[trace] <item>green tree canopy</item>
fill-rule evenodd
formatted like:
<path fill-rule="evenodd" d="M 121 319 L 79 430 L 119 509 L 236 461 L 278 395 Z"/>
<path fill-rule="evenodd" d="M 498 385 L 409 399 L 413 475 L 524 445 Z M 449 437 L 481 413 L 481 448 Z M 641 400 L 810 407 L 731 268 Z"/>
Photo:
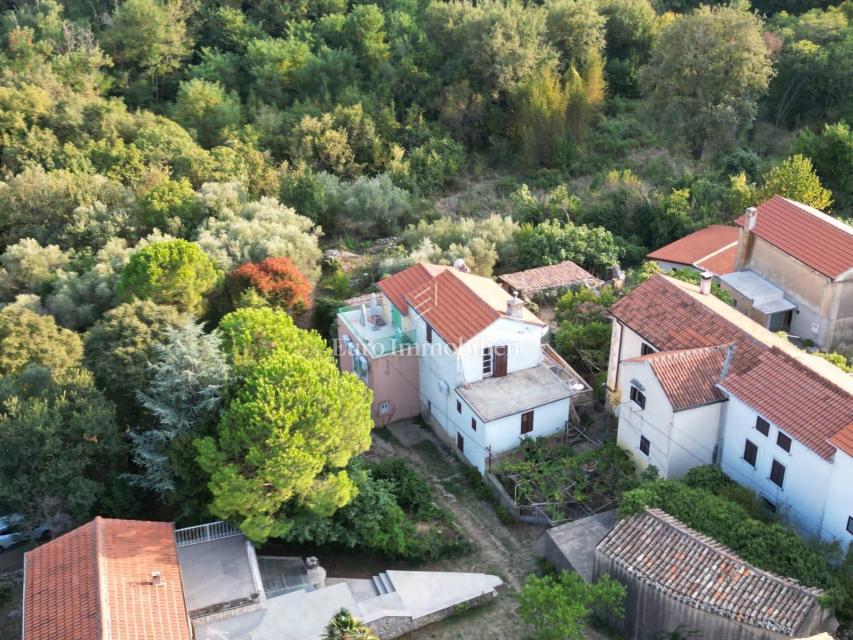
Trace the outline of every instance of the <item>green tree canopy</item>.
<path fill-rule="evenodd" d="M 216 436 L 198 440 L 199 464 L 210 476 L 209 486 L 213 496 L 211 511 L 219 517 L 234 520 L 250 540 L 258 543 L 286 533 L 291 525 L 287 517 L 287 507 L 300 507 L 328 517 L 355 497 L 355 486 L 345 468 L 353 456 L 367 449 L 370 443 L 372 393 L 352 374 L 340 372 L 331 358 L 312 358 L 279 349 L 255 366 L 222 416 Z"/>
<path fill-rule="evenodd" d="M 591 584 L 585 582 L 580 575 L 572 571 L 562 571 L 558 575 L 530 576 L 519 594 L 519 616 L 534 629 L 530 637 L 534 640 L 552 640 L 556 638 L 568 640 L 581 640 L 585 639 L 584 627 L 594 614 L 621 616 L 626 592 L 621 584 L 606 576 Z"/>
<path fill-rule="evenodd" d="M 656 44 L 651 59 L 641 74 L 641 82 L 657 123 L 674 143 L 685 146 L 697 160 L 707 150 L 726 151 L 752 124 L 758 112 L 758 101 L 766 91 L 772 74 L 769 49 L 763 38 L 763 30 L 761 20 L 751 13 L 733 7 L 710 7 L 703 5 L 689 14 L 679 15 L 666 27 Z"/>
<path fill-rule="evenodd" d="M 822 186 L 819 178 L 814 171 L 811 159 L 799 154 L 796 154 L 777 165 L 763 176 L 762 196 L 766 199 L 778 195 L 794 200 L 821 210 L 828 210 L 832 203 L 832 193 Z"/>
<path fill-rule="evenodd" d="M 591 227 L 584 225 L 576 225 L 571 222 L 561 223 L 555 220 L 550 220 L 537 225 L 523 225 L 515 236 L 520 267 L 526 269 L 571 260 L 589 269 L 603 271 L 618 263 L 619 251 L 614 235 L 602 227 Z"/>
<path fill-rule="evenodd" d="M 206 307 L 205 296 L 220 282 L 221 274 L 209 257 L 194 243 L 178 239 L 149 244 L 133 254 L 123 271 L 119 285 L 119 294 L 126 301 L 135 298 L 152 300 L 157 303 L 173 305 L 181 311 L 201 315 Z"/>
<path fill-rule="evenodd" d="M 156 346 L 167 338 L 168 329 L 180 326 L 186 319 L 174 306 L 156 304 L 149 300 L 137 300 L 119 306 L 107 312 L 85 335 L 85 363 L 93 372 L 100 387 L 106 390 L 111 398 L 121 402 L 122 409 L 126 410 L 134 403 L 136 390 L 146 388 L 150 377 L 149 361 L 154 355 Z"/>
<path fill-rule="evenodd" d="M 75 370 L 53 376 L 44 367 L 30 366 L 17 377 L 0 379 L 0 503 L 5 511 L 22 513 L 31 527 L 47 522 L 55 534 L 92 516 L 92 507 L 102 495 L 124 450 L 120 431 L 116 424 L 114 406 L 95 388 L 91 374 L 82 370 Z"/>
<path fill-rule="evenodd" d="M 222 338 L 222 348 L 236 372 L 243 373 L 250 371 L 255 364 L 279 351 L 297 354 L 310 359 L 332 360 L 332 354 L 324 340 L 316 332 L 299 329 L 289 315 L 282 311 L 269 308 L 243 308 L 228 314 L 220 321 L 219 328 Z"/>
<path fill-rule="evenodd" d="M 16 374 L 29 364 L 38 364 L 58 373 L 70 368 L 79 366 L 83 353 L 82 342 L 77 334 L 69 330 L 58 327 L 52 317 L 38 314 L 28 309 L 15 305 L 9 305 L 0 310 L 0 375 Z"/>

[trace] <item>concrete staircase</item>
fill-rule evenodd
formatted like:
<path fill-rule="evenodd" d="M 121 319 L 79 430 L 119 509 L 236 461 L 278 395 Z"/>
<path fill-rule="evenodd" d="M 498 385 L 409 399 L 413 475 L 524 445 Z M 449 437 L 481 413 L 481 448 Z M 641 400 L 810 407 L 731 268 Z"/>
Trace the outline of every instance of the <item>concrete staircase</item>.
<path fill-rule="evenodd" d="M 386 572 L 382 572 L 377 575 L 372 577 L 372 581 L 375 588 L 380 596 L 386 594 L 395 592 L 396 590 Z"/>

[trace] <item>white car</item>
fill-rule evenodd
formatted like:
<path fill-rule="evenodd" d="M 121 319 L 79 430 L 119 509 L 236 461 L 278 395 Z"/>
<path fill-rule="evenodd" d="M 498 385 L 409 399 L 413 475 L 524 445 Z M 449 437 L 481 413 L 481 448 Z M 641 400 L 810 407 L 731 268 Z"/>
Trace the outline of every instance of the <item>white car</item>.
<path fill-rule="evenodd" d="M 37 527 L 29 534 L 28 534 L 24 525 L 24 517 L 20 514 L 11 514 L 4 516 L 0 516 L 0 553 L 16 545 L 31 539 L 42 539 L 50 537 L 50 529 L 44 524 Z"/>

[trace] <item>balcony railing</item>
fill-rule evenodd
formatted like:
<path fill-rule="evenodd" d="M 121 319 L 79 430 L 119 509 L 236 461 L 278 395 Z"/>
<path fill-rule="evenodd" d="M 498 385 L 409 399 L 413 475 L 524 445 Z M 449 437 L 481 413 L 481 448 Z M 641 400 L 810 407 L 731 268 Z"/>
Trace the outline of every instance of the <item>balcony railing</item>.
<path fill-rule="evenodd" d="M 352 306 L 338 308 L 338 316 L 350 332 L 361 344 L 364 353 L 373 358 L 394 353 L 416 344 L 415 331 L 402 331 L 389 324 L 377 326 L 369 322 L 363 325 L 360 320 L 362 311 L 360 307 Z"/>
<path fill-rule="evenodd" d="M 229 523 L 221 521 L 216 521 L 208 524 L 179 529 L 175 530 L 175 538 L 177 547 L 182 547 L 240 535 L 242 534 L 238 529 Z"/>

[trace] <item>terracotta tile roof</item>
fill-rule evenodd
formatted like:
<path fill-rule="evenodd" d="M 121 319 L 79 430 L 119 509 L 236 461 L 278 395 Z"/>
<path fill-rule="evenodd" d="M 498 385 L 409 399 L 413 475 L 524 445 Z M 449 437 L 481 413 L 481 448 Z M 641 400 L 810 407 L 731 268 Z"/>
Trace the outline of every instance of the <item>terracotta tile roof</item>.
<path fill-rule="evenodd" d="M 23 640 L 96 640 L 103 637 L 112 640 L 190 640 L 191 635 L 185 604 L 172 523 L 97 518 L 92 521 L 26 554 L 25 561 Z M 158 587 L 151 583 L 153 570 L 161 573 L 162 584 Z"/>
<path fill-rule="evenodd" d="M 848 455 L 853 457 L 853 421 L 851 423 L 845 426 L 842 430 L 835 434 L 830 439 L 830 443 Z"/>
<path fill-rule="evenodd" d="M 807 588 L 794 581 L 762 570 L 744 561 L 728 548 L 688 527 L 675 518 L 658 509 L 647 509 L 644 513 L 633 515 L 619 522 L 598 545 L 596 550 L 639 581 L 650 585 L 670 598 L 694 608 L 712 613 L 739 623 L 795 637 L 814 609 L 820 606 L 817 600 L 822 593 L 819 589 Z"/>
<path fill-rule="evenodd" d="M 424 263 L 418 263 L 382 280 L 377 283 L 380 289 L 400 312 L 404 314 L 409 310 L 405 299 L 408 294 L 421 287 L 435 276 L 448 269 L 449 267 Z"/>
<path fill-rule="evenodd" d="M 753 234 L 773 245 L 829 278 L 835 279 L 853 267 L 853 228 L 813 208 L 777 195 L 757 207 L 757 217 Z M 745 215 L 736 220 L 738 224 L 744 225 L 747 219 Z"/>
<path fill-rule="evenodd" d="M 558 264 L 545 266 L 499 276 L 499 279 L 515 290 L 521 292 L 533 292 L 562 287 L 567 287 L 580 283 L 599 282 L 594 276 L 572 261 L 565 261 Z"/>
<path fill-rule="evenodd" d="M 736 249 L 739 233 L 738 227 L 725 225 L 711 225 L 688 235 L 648 254 L 647 258 L 651 260 L 657 260 L 705 269 L 717 275 L 723 275 L 734 270 Z"/>
<path fill-rule="evenodd" d="M 718 276 L 725 275 L 734 271 L 735 269 L 737 250 L 737 245 L 735 244 L 716 253 L 696 263 L 696 267 L 703 270 Z"/>
<path fill-rule="evenodd" d="M 798 441 L 826 459 L 831 457 L 834 449 L 826 442 L 853 420 L 853 396 L 849 391 L 849 378 L 839 370 L 807 354 L 795 356 L 770 342 L 776 340 L 781 345 L 782 341 L 732 309 L 725 307 L 736 319 L 737 325 L 684 291 L 689 285 L 677 284 L 663 276 L 657 275 L 638 287 L 610 308 L 611 314 L 661 352 L 726 345 L 733 345 L 734 350 L 723 387 Z M 797 348 L 785 343 L 786 348 L 794 352 Z M 813 367 L 803 363 L 807 360 L 815 361 Z M 755 326 L 752 334 L 745 329 Z M 713 298 L 708 304 L 720 302 Z"/>
<path fill-rule="evenodd" d="M 510 295 L 493 280 L 448 268 L 424 284 L 406 295 L 406 300 L 442 338 L 451 348 L 456 348 L 474 337 L 500 318 L 507 317 L 507 305 Z M 524 308 L 522 321 L 540 326 L 545 326 L 541 320 Z"/>
<path fill-rule="evenodd" d="M 661 385 L 675 412 L 725 400 L 726 396 L 717 386 L 723 369 L 728 349 L 724 345 L 691 349 L 657 352 L 636 358 L 625 360 L 625 362 L 648 362 Z"/>
<path fill-rule="evenodd" d="M 834 448 L 828 441 L 845 429 L 853 420 L 853 397 L 774 347 L 764 351 L 753 367 L 728 375 L 721 383 L 722 387 L 792 436 L 802 444 L 828 460 L 834 452 Z"/>

